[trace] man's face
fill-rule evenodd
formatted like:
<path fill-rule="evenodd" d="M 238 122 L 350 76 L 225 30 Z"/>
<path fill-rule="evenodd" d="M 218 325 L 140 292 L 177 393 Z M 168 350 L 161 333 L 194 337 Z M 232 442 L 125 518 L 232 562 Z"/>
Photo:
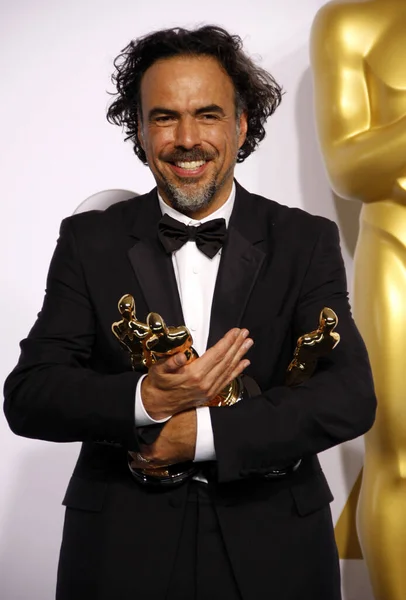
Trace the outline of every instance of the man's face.
<path fill-rule="evenodd" d="M 237 119 L 236 115 L 234 86 L 230 78 L 214 58 L 203 56 L 196 57 L 180 56 L 157 61 L 144 74 L 141 84 L 141 104 L 142 118 L 140 123 L 139 140 L 146 154 L 149 166 L 155 178 L 159 191 L 166 202 L 181 212 L 200 218 L 215 211 L 226 201 L 231 191 L 234 170 L 238 150 L 245 141 L 247 122 L 245 112 Z"/>

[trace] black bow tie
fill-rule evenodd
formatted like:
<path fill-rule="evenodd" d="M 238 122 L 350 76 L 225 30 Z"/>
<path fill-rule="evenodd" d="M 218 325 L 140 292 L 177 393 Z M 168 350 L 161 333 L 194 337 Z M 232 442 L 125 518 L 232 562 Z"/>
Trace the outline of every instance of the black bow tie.
<path fill-rule="evenodd" d="M 165 249 L 169 254 L 181 248 L 187 241 L 194 241 L 199 249 L 209 258 L 213 258 L 223 244 L 226 236 L 227 231 L 225 221 L 223 218 L 208 221 L 198 226 L 188 226 L 176 220 L 165 214 L 160 220 L 158 228 L 158 236 Z"/>

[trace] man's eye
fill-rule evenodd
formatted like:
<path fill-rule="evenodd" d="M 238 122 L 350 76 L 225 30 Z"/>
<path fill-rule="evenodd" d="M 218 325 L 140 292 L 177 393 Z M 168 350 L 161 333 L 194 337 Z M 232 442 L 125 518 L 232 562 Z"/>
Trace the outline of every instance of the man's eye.
<path fill-rule="evenodd" d="M 174 118 L 173 116 L 167 115 L 163 115 L 165 116 L 160 116 L 155 118 L 155 121 L 158 123 L 167 123 L 173 120 Z"/>
<path fill-rule="evenodd" d="M 216 114 L 206 113 L 202 115 L 202 116 L 204 120 L 212 121 L 213 120 L 217 120 L 218 118 L 218 116 Z"/>

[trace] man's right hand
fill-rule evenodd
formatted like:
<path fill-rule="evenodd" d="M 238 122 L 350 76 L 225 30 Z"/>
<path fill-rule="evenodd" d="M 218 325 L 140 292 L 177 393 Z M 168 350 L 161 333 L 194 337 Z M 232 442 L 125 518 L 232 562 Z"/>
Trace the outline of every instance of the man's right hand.
<path fill-rule="evenodd" d="M 156 421 L 190 409 L 205 405 L 220 392 L 249 365 L 250 361 L 244 358 L 245 354 L 253 344 L 253 340 L 248 337 L 248 330 L 235 328 L 229 331 L 219 342 L 209 349 L 199 358 L 188 364 L 186 356 L 181 352 L 150 367 L 147 377 L 143 380 L 141 390 L 143 405 L 150 416 Z"/>

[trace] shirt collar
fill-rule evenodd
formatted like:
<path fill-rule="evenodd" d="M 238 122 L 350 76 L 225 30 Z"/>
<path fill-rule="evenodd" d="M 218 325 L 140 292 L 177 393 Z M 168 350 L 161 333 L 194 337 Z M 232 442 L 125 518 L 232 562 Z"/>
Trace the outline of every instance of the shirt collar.
<path fill-rule="evenodd" d="M 221 218 L 225 218 L 226 226 L 228 227 L 229 222 L 234 205 L 236 191 L 235 182 L 233 181 L 232 189 L 230 195 L 225 203 L 218 209 L 214 212 L 200 220 L 194 219 L 176 210 L 172 207 L 166 204 L 158 192 L 159 205 L 163 215 L 167 214 L 171 217 L 181 222 L 186 225 L 196 226 L 211 220 Z"/>

